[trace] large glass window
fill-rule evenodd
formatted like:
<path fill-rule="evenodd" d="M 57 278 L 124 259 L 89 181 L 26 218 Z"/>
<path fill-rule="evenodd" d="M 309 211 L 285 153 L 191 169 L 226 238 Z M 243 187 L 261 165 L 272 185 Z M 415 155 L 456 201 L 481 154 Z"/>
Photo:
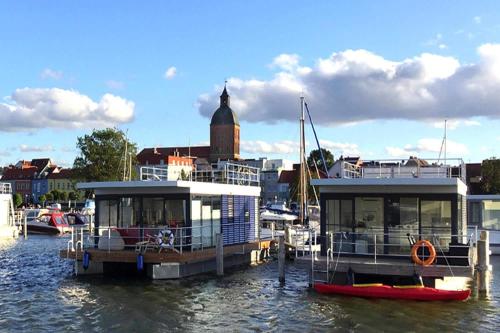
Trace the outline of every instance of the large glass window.
<path fill-rule="evenodd" d="M 500 201 L 494 200 L 484 200 L 483 203 L 484 210 L 483 211 L 483 218 L 482 227 L 485 229 L 496 230 L 500 230 Z"/>
<path fill-rule="evenodd" d="M 447 249 L 451 239 L 451 232 L 452 228 L 451 223 L 451 201 L 431 200 L 421 200 L 421 232 L 423 236 L 432 239 L 435 235 L 439 242 L 434 241 L 433 244 L 438 244 L 443 249 Z"/>
<path fill-rule="evenodd" d="M 419 230 L 418 207 L 419 199 L 415 197 L 399 197 L 397 198 L 388 198 L 386 206 L 388 210 L 386 213 L 388 237 L 385 248 L 388 253 L 410 253 L 410 243 L 408 239 L 408 234 L 415 237 L 419 234 Z"/>
<path fill-rule="evenodd" d="M 142 212 L 143 220 L 144 227 L 155 227 L 159 225 L 164 225 L 167 223 L 163 217 L 163 206 L 164 198 L 149 198 L 145 197 L 147 198 L 143 198 L 143 208 Z"/>
<path fill-rule="evenodd" d="M 383 198 L 377 197 L 355 197 L 355 234 L 356 232 L 355 249 L 355 253 L 372 253 L 376 244 L 377 246 L 377 252 L 381 253 L 383 250 L 383 245 L 384 239 L 383 235 L 384 231 L 384 202 Z"/>

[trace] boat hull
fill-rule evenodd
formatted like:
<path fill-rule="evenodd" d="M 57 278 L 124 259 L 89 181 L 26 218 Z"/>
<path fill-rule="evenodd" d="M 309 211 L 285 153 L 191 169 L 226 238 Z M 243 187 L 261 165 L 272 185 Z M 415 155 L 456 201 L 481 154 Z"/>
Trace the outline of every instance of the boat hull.
<path fill-rule="evenodd" d="M 359 287 L 348 285 L 341 285 L 317 283 L 313 286 L 317 292 L 327 294 L 334 294 L 359 297 L 370 298 L 401 299 L 407 300 L 430 301 L 462 301 L 467 299 L 470 296 L 471 290 L 444 290 L 426 287 L 405 288 L 401 288 L 384 285 L 380 286 L 365 286 Z"/>

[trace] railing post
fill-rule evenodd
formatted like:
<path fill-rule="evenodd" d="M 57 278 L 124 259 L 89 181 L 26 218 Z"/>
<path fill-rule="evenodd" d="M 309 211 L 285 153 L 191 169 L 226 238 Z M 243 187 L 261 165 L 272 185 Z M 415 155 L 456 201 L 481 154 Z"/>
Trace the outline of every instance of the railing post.
<path fill-rule="evenodd" d="M 221 233 L 217 233 L 216 236 L 216 258 L 217 276 L 223 276 L 224 274 L 223 251 L 223 238 Z"/>
<path fill-rule="evenodd" d="M 377 236 L 378 235 L 374 234 L 374 261 L 376 265 L 377 262 Z"/>

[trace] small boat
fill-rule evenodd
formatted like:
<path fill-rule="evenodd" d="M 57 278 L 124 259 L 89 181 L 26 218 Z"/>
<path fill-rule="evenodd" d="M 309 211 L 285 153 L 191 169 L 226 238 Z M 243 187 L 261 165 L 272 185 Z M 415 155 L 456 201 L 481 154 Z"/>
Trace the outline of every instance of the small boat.
<path fill-rule="evenodd" d="M 335 294 L 359 297 L 370 298 L 398 299 L 405 300 L 432 301 L 461 301 L 465 300 L 469 297 L 471 292 L 469 289 L 463 290 L 445 290 L 426 287 L 418 285 L 406 286 L 391 286 L 380 284 L 340 285 L 335 284 L 315 283 L 314 286 L 315 291 L 326 294 Z"/>
<path fill-rule="evenodd" d="M 70 227 L 64 218 L 64 214 L 60 212 L 54 212 L 43 214 L 40 218 L 29 221 L 28 220 L 26 225 L 28 233 L 33 234 L 51 234 L 53 235 L 58 234 L 62 234 L 69 231 Z"/>

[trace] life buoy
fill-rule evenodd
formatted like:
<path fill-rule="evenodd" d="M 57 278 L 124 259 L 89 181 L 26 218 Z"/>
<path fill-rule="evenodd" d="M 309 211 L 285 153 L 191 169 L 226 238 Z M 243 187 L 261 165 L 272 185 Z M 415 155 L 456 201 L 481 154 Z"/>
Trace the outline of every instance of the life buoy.
<path fill-rule="evenodd" d="M 414 263 L 424 266 L 428 266 L 432 264 L 436 258 L 436 251 L 433 245 L 427 240 L 420 240 L 414 244 L 411 250 L 411 257 Z M 427 259 L 423 260 L 418 256 L 418 250 L 422 248 L 423 246 L 429 250 L 429 256 Z"/>
<path fill-rule="evenodd" d="M 171 230 L 167 229 L 162 229 L 164 230 L 160 230 L 157 236 L 157 241 L 159 246 L 163 248 L 172 247 L 173 247 L 174 243 L 174 234 Z"/>

